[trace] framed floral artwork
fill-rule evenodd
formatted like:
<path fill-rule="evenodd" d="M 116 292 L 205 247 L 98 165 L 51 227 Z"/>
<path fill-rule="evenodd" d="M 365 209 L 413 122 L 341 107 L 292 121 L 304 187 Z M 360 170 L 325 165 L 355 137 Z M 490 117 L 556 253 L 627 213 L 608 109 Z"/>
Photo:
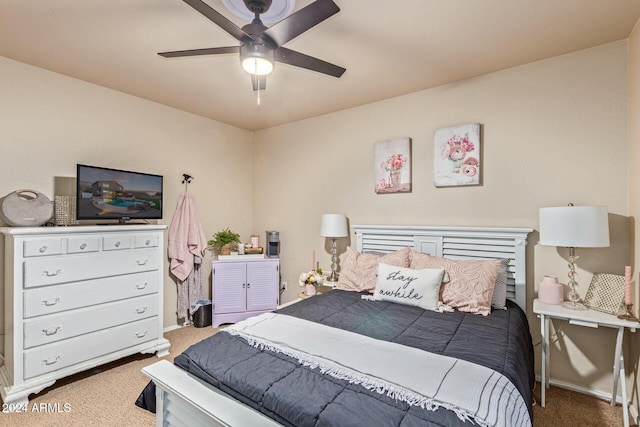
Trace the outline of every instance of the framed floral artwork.
<path fill-rule="evenodd" d="M 471 124 L 439 129 L 435 131 L 434 144 L 434 183 L 436 187 L 457 186 L 479 185 L 481 168 L 480 161 L 480 123 Z"/>
<path fill-rule="evenodd" d="M 375 192 L 379 194 L 387 193 L 406 192 L 411 192 L 411 138 L 400 138 L 392 140 L 384 141 L 375 143 L 374 163 L 375 187 Z"/>

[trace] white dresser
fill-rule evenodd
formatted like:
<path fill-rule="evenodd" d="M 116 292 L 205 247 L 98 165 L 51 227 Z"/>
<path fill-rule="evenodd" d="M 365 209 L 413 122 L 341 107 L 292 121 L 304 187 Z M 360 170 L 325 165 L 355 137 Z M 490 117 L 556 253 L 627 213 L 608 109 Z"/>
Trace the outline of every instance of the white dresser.
<path fill-rule="evenodd" d="M 57 379 L 136 353 L 157 353 L 158 357 L 168 354 L 169 342 L 163 338 L 163 299 L 164 225 L 109 225 L 64 227 L 0 228 L 4 241 L 4 363 L 0 368 L 0 393 L 5 403 L 27 403 L 29 394 L 38 392 L 54 383 Z"/>

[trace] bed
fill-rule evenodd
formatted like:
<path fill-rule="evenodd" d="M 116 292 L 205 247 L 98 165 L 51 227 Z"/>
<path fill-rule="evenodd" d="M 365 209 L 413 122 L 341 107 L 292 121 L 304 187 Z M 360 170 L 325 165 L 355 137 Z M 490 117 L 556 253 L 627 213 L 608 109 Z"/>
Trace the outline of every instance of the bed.
<path fill-rule="evenodd" d="M 366 292 L 335 290 L 282 308 L 265 319 L 255 317 L 253 325 L 237 324 L 193 346 L 175 358 L 174 365 L 164 360 L 142 369 L 155 385 L 157 425 L 271 426 L 372 425 L 493 425 L 493 418 L 469 417 L 470 411 L 459 411 L 463 404 L 448 404 L 430 399 L 417 400 L 413 390 L 454 390 L 454 398 L 467 402 L 477 389 L 494 393 L 480 396 L 472 405 L 485 405 L 496 413 L 496 424 L 511 425 L 516 418 L 519 425 L 532 425 L 531 397 L 534 381 L 532 344 L 525 313 L 526 239 L 531 229 L 518 228 L 458 227 L 354 226 L 357 253 L 394 254 L 408 247 L 419 253 L 449 260 L 505 260 L 507 299 L 504 309 L 496 309 L 486 316 L 463 311 L 440 312 L 388 301 L 372 301 Z M 268 333 L 287 333 L 289 321 L 293 330 L 301 325 L 305 327 L 295 351 L 270 344 L 279 340 L 248 339 L 244 333 L 265 324 Z M 457 369 L 460 383 L 437 383 L 438 369 L 403 369 L 430 359 L 452 361 L 445 376 Z M 337 352 L 323 358 L 308 360 L 298 354 L 311 351 L 303 346 L 333 347 L 327 343 L 336 343 Z M 395 379 L 387 376 L 385 363 L 401 365 L 402 369 L 396 369 L 405 381 L 415 380 L 416 386 L 393 389 Z M 504 399 L 507 407 L 518 406 L 519 412 L 508 413 L 497 404 Z M 370 370 L 371 374 L 360 378 L 349 373 Z M 335 370 L 332 364 L 336 359 L 347 370 Z M 486 378 L 496 382 L 474 382 L 467 378 Z M 284 321 L 274 327 L 266 321 Z M 384 377 L 382 382 L 370 381 Z M 430 395 L 421 391 L 417 396 Z"/>

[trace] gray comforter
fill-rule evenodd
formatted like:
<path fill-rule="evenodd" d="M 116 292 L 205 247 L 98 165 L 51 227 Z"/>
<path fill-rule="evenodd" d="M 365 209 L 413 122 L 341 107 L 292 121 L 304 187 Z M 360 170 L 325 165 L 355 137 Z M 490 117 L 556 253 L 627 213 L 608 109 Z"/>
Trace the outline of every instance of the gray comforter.
<path fill-rule="evenodd" d="M 462 423 L 453 412 L 443 409 L 431 411 L 403 403 L 356 385 L 321 374 L 315 370 L 302 366 L 290 357 L 251 347 L 241 338 L 224 333 L 220 333 L 194 345 L 175 358 L 175 364 L 283 424 L 290 426 L 448 426 Z M 462 359 L 494 369 L 511 380 L 527 402 L 531 413 L 531 391 L 534 385 L 533 354 L 532 342 L 526 317 L 520 308 L 509 302 L 507 310 L 494 310 L 491 315 L 485 317 L 461 312 L 439 313 L 408 306 L 385 302 L 362 300 L 358 293 L 335 290 L 286 307 L 278 312 L 380 339 Z"/>

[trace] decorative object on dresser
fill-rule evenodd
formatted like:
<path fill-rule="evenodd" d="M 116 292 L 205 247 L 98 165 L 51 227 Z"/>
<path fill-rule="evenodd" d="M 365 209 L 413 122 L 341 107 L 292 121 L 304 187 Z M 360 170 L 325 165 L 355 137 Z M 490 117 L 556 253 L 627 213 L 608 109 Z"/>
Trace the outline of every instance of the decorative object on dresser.
<path fill-rule="evenodd" d="M 0 199 L 0 219 L 10 226 L 38 226 L 47 222 L 53 216 L 53 207 L 48 197 L 41 193 L 35 190 L 25 189 L 21 189 L 12 192 Z"/>
<path fill-rule="evenodd" d="M 575 206 L 571 203 L 565 207 L 553 207 L 541 208 L 539 212 L 540 234 L 539 243 L 543 245 L 565 247 L 569 248 L 569 299 L 563 306 L 576 310 L 583 310 L 587 308 L 580 301 L 580 296 L 577 289 L 578 285 L 576 278 L 576 262 L 579 257 L 575 255 L 575 248 L 609 247 L 609 229 L 607 208 L 603 206 Z"/>
<path fill-rule="evenodd" d="M 279 260 L 267 258 L 244 260 L 239 256 L 237 261 L 233 259 L 220 260 L 212 262 L 212 293 L 213 305 L 212 326 L 216 327 L 224 323 L 234 323 L 252 316 L 272 311 L 277 308 L 279 300 Z"/>
<path fill-rule="evenodd" d="M 158 358 L 167 354 L 170 344 L 163 336 L 163 301 L 164 225 L 116 225 L 107 227 L 93 226 L 34 228 L 1 228 L 5 248 L 4 271 L 5 297 L 4 304 L 6 333 L 4 337 L 4 364 L 0 369 L 0 391 L 4 403 L 26 403 L 30 394 L 39 392 L 61 378 L 136 353 L 157 353 Z"/>
<path fill-rule="evenodd" d="M 322 270 L 319 268 L 316 270 L 312 270 L 308 272 L 301 273 L 299 280 L 299 286 L 303 288 L 303 293 L 308 296 L 312 296 L 316 294 L 318 286 L 322 285 L 324 278 L 322 274 Z"/>
<path fill-rule="evenodd" d="M 240 235 L 236 233 L 228 228 L 227 228 L 218 232 L 213 235 L 213 239 L 207 242 L 208 248 L 212 250 L 216 255 L 229 255 L 234 245 L 240 243 Z"/>
<path fill-rule="evenodd" d="M 331 238 L 331 274 L 326 278 L 326 282 L 333 283 L 337 282 L 339 276 L 337 272 L 338 263 L 336 239 L 348 236 L 348 228 L 346 215 L 342 214 L 323 214 L 320 235 L 323 237 Z"/>

